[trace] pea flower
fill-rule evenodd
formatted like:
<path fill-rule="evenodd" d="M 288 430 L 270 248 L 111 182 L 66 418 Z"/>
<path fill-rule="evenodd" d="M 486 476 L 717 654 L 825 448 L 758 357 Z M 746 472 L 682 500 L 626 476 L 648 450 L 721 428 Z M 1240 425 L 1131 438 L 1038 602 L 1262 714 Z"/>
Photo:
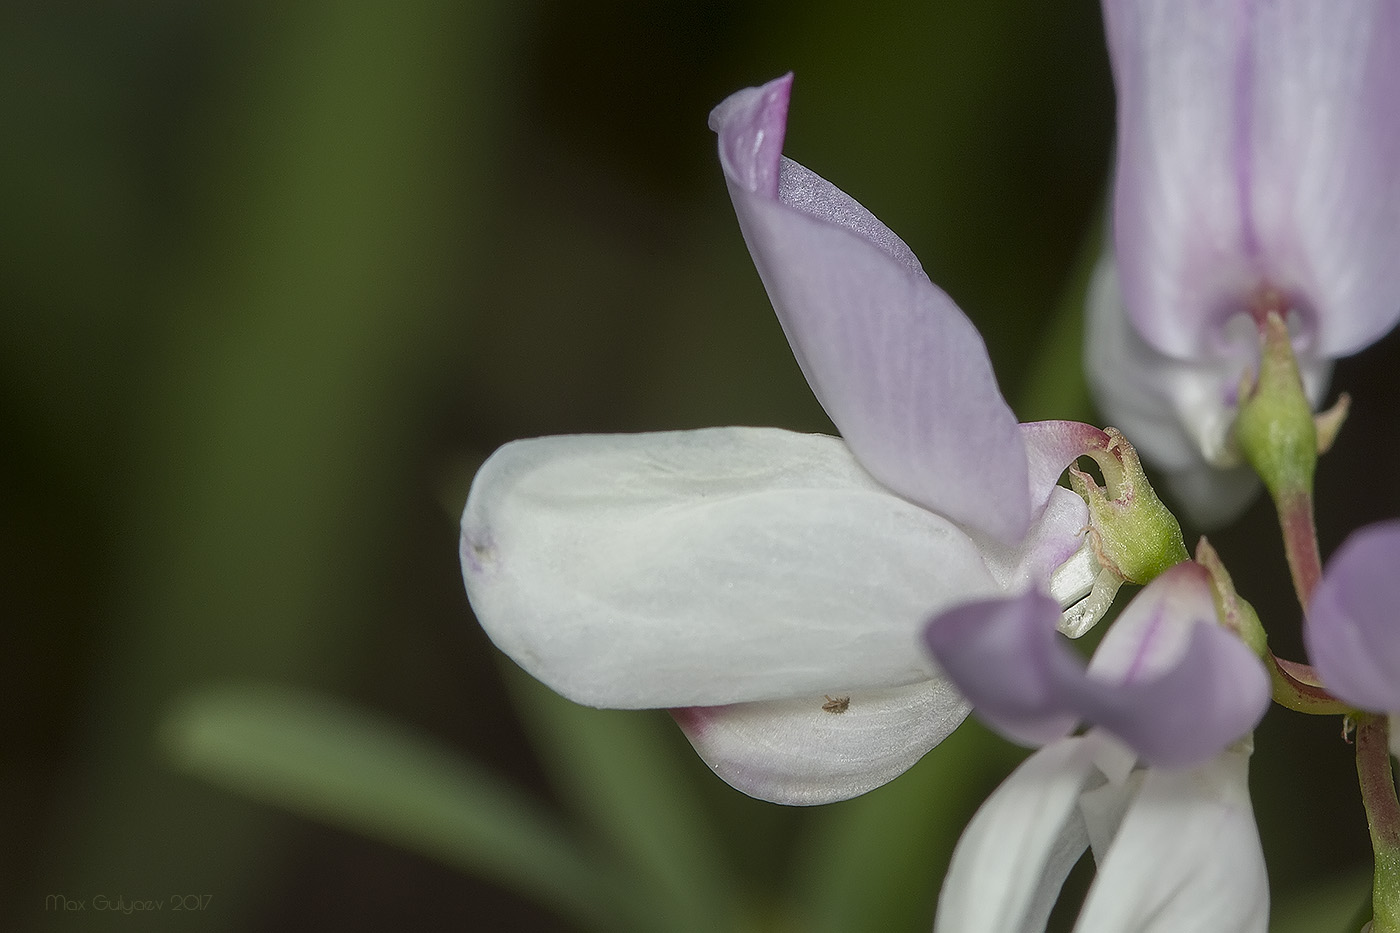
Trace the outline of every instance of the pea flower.
<path fill-rule="evenodd" d="M 496 645 L 534 676 L 576 703 L 613 708 L 669 708 L 703 759 L 724 779 L 754 797 L 808 805 L 852 797 L 895 777 L 950 733 L 967 714 L 967 702 L 918 647 L 925 620 L 955 605 L 999 594 L 1046 590 L 1066 604 L 1086 593 L 1100 568 L 1083 543 L 1085 503 L 1054 481 L 1099 430 L 1071 423 L 1018 424 L 997 387 L 981 336 L 950 298 L 930 282 L 908 247 L 852 198 L 782 154 L 791 75 L 733 94 L 711 113 L 722 165 L 744 237 L 805 377 L 842 435 L 838 438 L 743 426 L 651 434 L 546 437 L 508 443 L 489 458 L 475 478 L 462 519 L 460 552 L 467 593 L 479 620 Z"/>
<path fill-rule="evenodd" d="M 1396 624 L 1396 607 L 1400 605 L 1400 519 L 1373 524 L 1353 533 L 1331 558 L 1307 608 L 1303 632 L 1310 659 L 1331 694 L 1361 710 L 1391 715 L 1390 741 L 1392 753 L 1400 755 L 1400 738 L 1396 715 L 1400 714 L 1400 630 Z"/>
<path fill-rule="evenodd" d="M 958 844 L 940 896 L 935 930 L 965 933 L 1043 930 L 1068 871 L 1091 846 L 1099 869 L 1074 930 L 1078 933 L 1160 930 L 1264 931 L 1268 913 L 1267 878 L 1247 786 L 1248 734 L 1269 704 L 1268 674 L 1253 653 L 1218 624 L 1207 571 L 1189 561 L 1164 572 L 1137 595 L 1108 632 L 1086 670 L 1055 638 L 1054 609 L 1035 594 L 957 608 L 931 621 L 926 636 L 929 648 L 951 678 L 966 691 L 980 717 L 1013 740 L 1045 746 L 1025 761 L 979 809 Z M 1083 720 L 1094 726 L 1086 735 L 1068 735 Z"/>
<path fill-rule="evenodd" d="M 1257 487 L 1231 440 L 1240 377 L 1258 364 L 1257 322 L 1273 310 L 1288 320 L 1307 394 L 1315 409 L 1324 395 L 1333 360 L 1357 352 L 1390 331 L 1400 314 L 1400 124 L 1393 101 L 1400 97 L 1400 2 L 1363 0 L 1338 6 L 1298 0 L 1188 0 L 1171 4 L 1132 0 L 1104 0 L 1105 23 L 1117 93 L 1118 134 L 1112 215 L 1113 247 L 1091 286 L 1086 354 L 1090 380 L 1102 410 L 1161 468 L 1193 517 L 1205 523 L 1222 522 L 1244 509 Z"/>

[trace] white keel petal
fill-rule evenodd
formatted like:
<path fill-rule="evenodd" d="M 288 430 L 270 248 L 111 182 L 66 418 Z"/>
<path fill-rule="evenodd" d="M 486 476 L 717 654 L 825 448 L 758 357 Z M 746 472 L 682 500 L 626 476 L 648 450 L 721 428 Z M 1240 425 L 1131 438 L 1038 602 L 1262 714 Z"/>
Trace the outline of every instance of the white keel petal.
<path fill-rule="evenodd" d="M 462 518 L 461 556 L 467 591 L 478 618 L 497 646 L 550 687 L 582 704 L 622 708 L 709 706 L 917 683 L 933 674 L 916 640 L 925 620 L 951 605 L 998 591 L 973 542 L 951 522 L 887 491 L 862 469 L 839 439 L 754 427 L 638 435 L 550 437 L 509 443 L 482 465 Z"/>

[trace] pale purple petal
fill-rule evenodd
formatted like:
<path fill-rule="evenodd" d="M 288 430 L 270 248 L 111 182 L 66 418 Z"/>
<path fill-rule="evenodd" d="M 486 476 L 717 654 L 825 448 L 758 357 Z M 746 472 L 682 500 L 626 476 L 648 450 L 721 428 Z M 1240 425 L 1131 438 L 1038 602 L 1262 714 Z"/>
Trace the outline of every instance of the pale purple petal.
<path fill-rule="evenodd" d="M 1182 358 L 1221 359 L 1238 355 L 1246 347 L 1230 340 L 1228 321 L 1248 308 L 1266 286 L 1282 294 L 1298 319 L 1310 356 L 1335 357 L 1355 351 L 1389 330 L 1400 313 L 1400 117 L 1400 7 L 1391 0 L 1358 0 L 1344 4 L 1194 0 L 1160 3 L 1106 0 L 1105 21 L 1118 96 L 1118 143 L 1114 230 L 1128 308 L 1139 331 L 1159 350 Z"/>
<path fill-rule="evenodd" d="M 1271 694 L 1267 673 L 1258 658 L 1239 639 L 1218 624 L 1207 572 L 1199 565 L 1187 561 L 1168 570 L 1143 589 L 1122 612 L 1095 653 L 1086 677 L 1067 680 L 1061 686 L 1067 701 L 1090 721 L 1121 738 L 1152 765 L 1177 768 L 1202 763 L 1250 732 L 1267 709 Z"/>
<path fill-rule="evenodd" d="M 1149 769 L 1100 867 L 1074 930 L 1078 933 L 1174 933 L 1197 930 L 1218 933 L 1264 933 L 1268 923 L 1269 899 L 1268 880 L 1248 790 L 1246 754 L 1231 750 L 1191 771 Z"/>
<path fill-rule="evenodd" d="M 1353 0 L 1337 5 L 1295 2 L 1257 4 L 1254 92 L 1257 112 L 1252 117 L 1252 209 L 1268 274 L 1286 292 L 1297 290 L 1306 315 L 1310 303 L 1316 318 L 1318 355 L 1337 358 L 1355 352 L 1390 331 L 1400 314 L 1400 108 L 1400 5 L 1392 0 Z"/>
<path fill-rule="evenodd" d="M 789 700 L 678 709 L 671 711 L 702 759 L 725 781 L 752 797 L 788 805 L 817 805 L 848 799 L 878 787 L 904 772 L 962 723 L 970 707 L 947 680 L 937 679 L 905 687 L 835 693 Z"/>
<path fill-rule="evenodd" d="M 1330 559 L 1308 609 L 1304 632 L 1310 659 L 1328 689 L 1339 698 L 1362 709 L 1387 713 L 1400 711 L 1400 521 L 1394 520 L 1368 526 L 1350 536 Z"/>
<path fill-rule="evenodd" d="M 976 716 L 1007 737 L 1027 745 L 1041 745 L 1069 733 L 1080 717 L 1065 705 L 1059 686 L 1067 674 L 1056 669 L 1074 663 L 1054 641 L 1061 607 L 1040 592 L 1030 591 L 1016 597 L 979 601 L 956 607 L 936 616 L 925 629 L 925 642 L 932 656 L 973 705 Z"/>
<path fill-rule="evenodd" d="M 621 708 L 708 706 L 924 682 L 934 672 L 917 647 L 928 612 L 999 591 L 974 542 L 954 524 L 891 493 L 867 474 L 837 438 L 757 428 L 718 428 L 699 431 L 628 435 L 575 435 L 516 441 L 495 452 L 477 473 L 462 519 L 461 559 L 467 591 L 482 626 L 500 649 L 555 691 L 582 704 Z"/>
<path fill-rule="evenodd" d="M 1107 634 L 1087 672 L 1053 628 L 1059 617 L 1059 605 L 1039 594 L 965 604 L 938 615 L 925 630 L 925 641 L 936 661 L 970 700 L 978 717 L 1012 740 L 1035 744 L 1063 735 L 1081 720 L 1103 727 L 1156 766 L 1180 767 L 1198 764 L 1248 733 L 1267 709 L 1271 690 L 1262 664 L 1243 643 L 1216 623 L 1207 575 L 1200 566 L 1186 562 L 1165 572 L 1140 592 Z"/>
<path fill-rule="evenodd" d="M 1014 416 L 998 390 L 981 336 L 948 296 L 929 282 L 907 247 L 859 204 L 810 171 L 779 156 L 770 141 L 783 138 L 790 78 L 784 77 L 761 88 L 742 91 L 721 104 L 712 116 L 730 193 L 746 241 L 796 357 L 816 396 L 863 465 L 880 481 L 898 493 L 1006 543 L 1020 538 L 1032 520 L 1025 449 Z M 776 172 L 780 180 L 776 193 L 766 181 Z"/>
<path fill-rule="evenodd" d="M 935 933 L 1042 933 L 1065 878 L 1088 846 L 1089 838 L 1077 804 L 1083 789 L 1102 779 L 1094 763 L 1095 737 L 1075 737 L 1051 743 L 1023 762 L 981 806 L 958 842 L 938 900 Z"/>

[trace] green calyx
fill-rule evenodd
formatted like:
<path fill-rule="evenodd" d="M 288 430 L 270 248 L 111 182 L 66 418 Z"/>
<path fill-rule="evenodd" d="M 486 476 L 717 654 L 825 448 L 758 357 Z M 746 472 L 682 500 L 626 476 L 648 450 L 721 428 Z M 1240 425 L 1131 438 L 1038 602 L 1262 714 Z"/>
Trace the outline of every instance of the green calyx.
<path fill-rule="evenodd" d="M 1319 447 L 1317 425 L 1304 391 L 1286 325 L 1277 312 L 1269 312 L 1261 329 L 1261 354 L 1258 378 L 1252 382 L 1247 374 L 1241 386 L 1239 410 L 1235 425 L 1235 436 L 1247 460 L 1265 483 L 1276 502 L 1293 495 L 1311 492 Z"/>
<path fill-rule="evenodd" d="M 1212 594 L 1220 622 L 1232 631 L 1260 657 L 1272 657 L 1268 647 L 1267 635 L 1257 614 L 1250 603 L 1239 596 L 1228 572 L 1218 554 L 1203 536 L 1197 544 L 1196 561 L 1206 569 L 1211 578 Z"/>
<path fill-rule="evenodd" d="M 1101 565 L 1116 572 L 1126 582 L 1145 584 L 1162 572 L 1189 557 L 1178 520 L 1162 503 L 1146 478 L 1135 450 L 1121 433 L 1111 427 L 1104 430 L 1105 443 L 1085 452 L 1098 464 L 1106 484 L 1101 488 L 1091 476 L 1073 468 L 1069 471 L 1071 486 L 1087 503 L 1090 515 L 1090 539 Z"/>

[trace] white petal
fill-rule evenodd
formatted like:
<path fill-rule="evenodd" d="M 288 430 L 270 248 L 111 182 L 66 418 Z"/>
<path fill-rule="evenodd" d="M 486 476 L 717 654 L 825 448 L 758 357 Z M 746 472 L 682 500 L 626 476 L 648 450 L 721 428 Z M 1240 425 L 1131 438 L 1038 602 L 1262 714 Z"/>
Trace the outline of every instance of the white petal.
<path fill-rule="evenodd" d="M 886 491 L 859 466 L 840 439 L 757 428 L 721 428 L 690 432 L 543 438 L 509 443 L 487 460 L 475 479 L 462 520 L 461 558 L 471 604 L 492 640 L 526 670 L 565 696 L 589 705 L 625 708 L 707 706 L 902 685 L 928 680 L 933 672 L 916 639 L 926 619 L 953 604 L 998 591 L 971 540 L 950 522 Z"/>
<path fill-rule="evenodd" d="M 1043 930 L 1065 877 L 1088 846 L 1088 836 L 1077 803 L 1084 786 L 1100 777 L 1094 762 L 1094 740 L 1085 736 L 1054 741 L 1024 761 L 981 807 L 961 837 L 940 894 L 934 933 L 1032 933 Z"/>
<path fill-rule="evenodd" d="M 1096 742 L 1095 765 L 1107 779 L 1106 784 L 1080 795 L 1079 807 L 1086 826 L 1092 852 L 1096 863 L 1102 864 L 1132 802 L 1140 790 L 1145 770 L 1135 768 L 1137 756 L 1128 746 L 1101 729 L 1094 729 L 1091 734 Z"/>
<path fill-rule="evenodd" d="M 949 681 L 939 678 L 911 686 L 726 706 L 679 709 L 671 711 L 699 754 L 721 778 L 748 795 L 780 804 L 813 805 L 834 802 L 863 794 L 903 773 L 956 728 L 971 709 Z"/>
<path fill-rule="evenodd" d="M 1248 793 L 1246 755 L 1231 750 L 1199 768 L 1183 771 L 1149 769 L 1096 878 L 1075 929 L 1076 933 L 1177 933 L 1184 930 L 1208 930 L 1214 933 L 1264 933 L 1268 917 L 1268 887 L 1262 851 Z"/>
<path fill-rule="evenodd" d="M 1102 570 L 1091 543 L 1086 538 L 1080 548 L 1066 561 L 1057 567 L 1051 577 L 1050 593 L 1053 598 L 1063 606 L 1071 605 L 1089 594 Z"/>

